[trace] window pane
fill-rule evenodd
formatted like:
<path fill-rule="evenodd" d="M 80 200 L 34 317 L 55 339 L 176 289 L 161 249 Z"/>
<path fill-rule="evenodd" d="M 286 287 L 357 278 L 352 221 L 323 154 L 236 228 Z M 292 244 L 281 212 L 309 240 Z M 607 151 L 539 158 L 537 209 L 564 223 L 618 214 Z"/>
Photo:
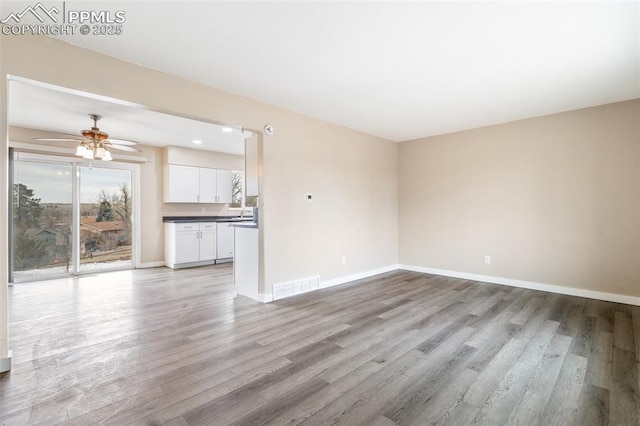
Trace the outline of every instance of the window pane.
<path fill-rule="evenodd" d="M 245 198 L 245 206 L 248 207 L 257 207 L 258 205 L 257 200 L 258 202 L 258 196 L 250 196 Z"/>
<path fill-rule="evenodd" d="M 72 167 L 70 163 L 62 164 L 54 164 L 25 161 L 15 161 L 12 205 L 13 211 L 12 237 L 13 261 L 13 283 L 49 277 L 71 272 L 72 180 Z"/>
<path fill-rule="evenodd" d="M 241 208 L 242 206 L 243 184 L 242 173 L 233 171 L 232 174 L 232 201 L 229 205 L 229 207 L 236 208 Z"/>
<path fill-rule="evenodd" d="M 132 181 L 132 171 L 127 169 L 103 168 L 96 166 L 80 166 L 80 271 L 95 270 L 117 267 L 130 267 L 132 260 L 131 232 L 132 228 L 132 195 L 131 191 Z"/>

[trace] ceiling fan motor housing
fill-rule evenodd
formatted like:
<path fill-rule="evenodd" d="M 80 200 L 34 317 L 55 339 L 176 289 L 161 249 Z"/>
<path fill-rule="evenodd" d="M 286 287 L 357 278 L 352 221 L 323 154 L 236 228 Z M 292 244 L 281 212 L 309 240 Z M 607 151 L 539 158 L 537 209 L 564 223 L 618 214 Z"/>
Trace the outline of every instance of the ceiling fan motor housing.
<path fill-rule="evenodd" d="M 104 132 L 101 132 L 97 126 L 97 122 L 103 117 L 97 114 L 89 114 L 89 116 L 94 122 L 94 126 L 89 130 L 83 130 L 81 133 L 83 136 L 90 139 L 102 141 L 108 138 L 108 134 Z"/>

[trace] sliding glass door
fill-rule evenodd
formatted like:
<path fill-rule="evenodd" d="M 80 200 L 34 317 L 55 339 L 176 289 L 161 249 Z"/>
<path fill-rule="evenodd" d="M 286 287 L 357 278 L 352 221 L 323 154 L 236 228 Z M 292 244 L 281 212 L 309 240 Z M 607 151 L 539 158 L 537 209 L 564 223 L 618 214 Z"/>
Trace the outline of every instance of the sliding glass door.
<path fill-rule="evenodd" d="M 73 203 L 72 178 L 73 166 L 71 162 L 54 163 L 43 161 L 13 161 L 12 219 L 11 223 L 12 239 L 12 272 L 14 282 L 29 281 L 67 275 L 73 273 L 72 252 L 73 230 Z"/>
<path fill-rule="evenodd" d="M 53 278 L 74 274 L 117 269 L 133 268 L 133 200 L 134 174 L 135 166 L 113 163 L 106 165 L 85 164 L 80 160 L 73 159 L 65 161 L 57 158 L 25 153 L 15 153 L 12 163 L 13 190 L 11 232 L 11 280 L 15 283 Z"/>
<path fill-rule="evenodd" d="M 115 268 L 132 267 L 132 202 L 131 198 L 132 178 L 132 170 L 91 166 L 79 166 L 80 184 L 80 204 L 79 233 L 80 237 L 79 252 L 79 269 L 83 272 Z"/>

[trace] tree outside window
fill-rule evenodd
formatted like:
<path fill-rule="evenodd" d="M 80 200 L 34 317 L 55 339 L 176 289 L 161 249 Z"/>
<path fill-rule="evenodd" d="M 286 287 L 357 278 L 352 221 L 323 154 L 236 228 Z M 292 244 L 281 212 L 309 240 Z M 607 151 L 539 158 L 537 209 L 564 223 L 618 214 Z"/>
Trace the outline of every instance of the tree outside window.
<path fill-rule="evenodd" d="M 229 207 L 232 208 L 236 208 L 240 209 L 250 207 L 257 207 L 257 196 L 244 197 L 244 172 L 240 171 L 232 171 L 232 201 Z"/>

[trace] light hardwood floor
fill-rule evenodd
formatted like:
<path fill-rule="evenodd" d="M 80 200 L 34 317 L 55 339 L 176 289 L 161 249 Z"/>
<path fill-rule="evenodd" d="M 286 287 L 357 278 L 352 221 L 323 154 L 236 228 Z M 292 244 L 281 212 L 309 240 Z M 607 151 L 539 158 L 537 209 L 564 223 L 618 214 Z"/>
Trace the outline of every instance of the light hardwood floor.
<path fill-rule="evenodd" d="M 341 424 L 391 425 L 395 424 L 640 425 L 640 307 L 409 272 L 398 271 L 269 304 L 234 296 L 230 265 L 175 271 L 163 268 L 105 274 L 93 277 L 16 285 L 9 290 L 13 370 L 0 376 L 0 424 L 45 424 L 186 425 Z"/>

